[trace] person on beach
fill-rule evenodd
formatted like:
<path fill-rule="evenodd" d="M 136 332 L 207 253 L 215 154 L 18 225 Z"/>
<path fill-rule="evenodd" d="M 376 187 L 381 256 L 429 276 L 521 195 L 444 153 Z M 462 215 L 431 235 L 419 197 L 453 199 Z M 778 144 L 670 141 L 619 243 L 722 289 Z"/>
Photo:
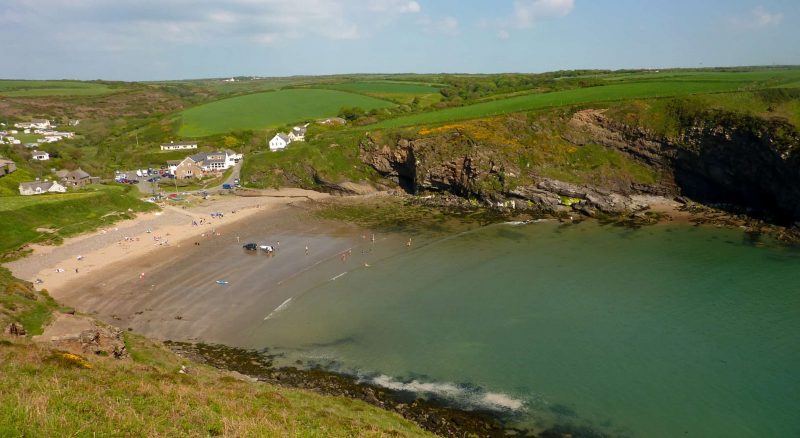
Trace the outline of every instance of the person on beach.
<path fill-rule="evenodd" d="M 305 255 L 308 256 L 309 254 L 309 247 L 307 246 L 305 246 Z"/>
<path fill-rule="evenodd" d="M 76 274 L 79 273 L 79 272 L 78 268 L 75 268 L 75 272 Z"/>
<path fill-rule="evenodd" d="M 372 237 L 372 239 L 371 240 L 373 244 L 375 241 L 375 235 L 373 232 Z"/>
<path fill-rule="evenodd" d="M 409 238 L 406 244 L 407 247 L 411 247 L 412 245 L 412 238 Z"/>
<path fill-rule="evenodd" d="M 237 239 L 237 243 L 240 243 L 240 236 L 237 236 L 236 239 Z"/>
<path fill-rule="evenodd" d="M 139 274 L 141 275 L 139 276 L 140 280 L 143 280 L 145 276 L 145 273 L 143 272 Z"/>

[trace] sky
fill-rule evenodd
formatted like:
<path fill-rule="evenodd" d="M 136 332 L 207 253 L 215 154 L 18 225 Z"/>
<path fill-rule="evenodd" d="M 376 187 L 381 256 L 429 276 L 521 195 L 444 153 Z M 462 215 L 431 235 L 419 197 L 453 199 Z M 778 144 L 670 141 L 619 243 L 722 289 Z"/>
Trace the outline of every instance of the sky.
<path fill-rule="evenodd" d="M 277 76 L 355 73 L 467 73 L 534 72 L 589 68 L 603 69 L 800 64 L 800 0 L 186 0 L 0 0 L 0 78 L 33 79 L 95 79 L 136 81 L 247 76 Z"/>

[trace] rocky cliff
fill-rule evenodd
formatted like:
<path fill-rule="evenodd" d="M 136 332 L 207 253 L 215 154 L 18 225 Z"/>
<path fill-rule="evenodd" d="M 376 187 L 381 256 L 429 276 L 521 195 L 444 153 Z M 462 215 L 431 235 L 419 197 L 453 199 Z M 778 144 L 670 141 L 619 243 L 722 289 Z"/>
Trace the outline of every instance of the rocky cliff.
<path fill-rule="evenodd" d="M 634 195 L 679 196 L 784 224 L 800 221 L 800 165 L 797 151 L 800 147 L 800 135 L 795 127 L 787 122 L 719 112 L 706 112 L 680 117 L 678 135 L 672 137 L 656 135 L 638 126 L 629 126 L 606 117 L 601 110 L 587 110 L 564 116 L 556 123 L 544 126 L 541 120 L 528 120 L 525 127 L 516 118 L 512 127 L 506 126 L 505 137 L 488 141 L 482 136 L 461 127 L 436 131 L 431 135 L 391 138 L 367 136 L 360 146 L 360 156 L 363 161 L 410 193 L 447 192 L 491 204 L 549 212 L 577 210 L 589 215 L 605 214 L 614 215 L 634 212 L 644 207 Z M 626 157 L 658 175 L 656 180 L 642 182 L 618 172 L 613 178 L 605 178 L 602 173 L 588 171 L 582 180 L 561 180 L 548 161 L 565 160 L 561 155 L 541 156 L 540 149 L 553 150 L 553 143 L 570 152 L 562 155 L 569 157 L 574 151 L 599 145 Z M 616 163 L 614 154 L 602 159 Z M 557 138 L 547 134 L 548 129 L 557 131 Z M 529 139 L 520 148 L 519 138 Z"/>

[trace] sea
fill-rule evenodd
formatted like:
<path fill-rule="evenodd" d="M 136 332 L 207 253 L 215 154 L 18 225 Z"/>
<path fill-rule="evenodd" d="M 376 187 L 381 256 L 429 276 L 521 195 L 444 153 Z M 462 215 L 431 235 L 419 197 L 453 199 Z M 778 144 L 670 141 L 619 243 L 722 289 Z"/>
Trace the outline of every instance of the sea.
<path fill-rule="evenodd" d="M 800 249 L 736 229 L 669 223 L 634 229 L 587 221 L 572 225 L 546 220 L 492 224 L 459 231 L 356 237 L 347 250 L 314 266 L 313 275 L 300 275 L 282 282 L 284 296 L 259 312 L 265 316 L 238 333 L 240 346 L 262 349 L 277 357 L 278 364 L 316 366 L 353 375 L 365 382 L 444 401 L 463 408 L 496 412 L 514 425 L 535 432 L 557 427 L 579 436 L 660 437 L 800 437 Z M 274 286 L 264 272 L 264 290 L 274 291 Z"/>

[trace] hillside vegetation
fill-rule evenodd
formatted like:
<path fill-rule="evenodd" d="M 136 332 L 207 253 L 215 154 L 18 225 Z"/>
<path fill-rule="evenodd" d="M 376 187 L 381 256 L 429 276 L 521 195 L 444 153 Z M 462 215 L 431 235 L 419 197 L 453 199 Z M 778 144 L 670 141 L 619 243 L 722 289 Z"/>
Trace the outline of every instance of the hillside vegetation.
<path fill-rule="evenodd" d="M 0 255 L 8 253 L 30 243 L 59 243 L 63 238 L 74 235 L 132 217 L 135 213 L 155 209 L 154 205 L 140 201 L 135 188 L 131 187 L 94 185 L 82 190 L 59 194 L 49 194 L 33 196 L 0 196 Z"/>

